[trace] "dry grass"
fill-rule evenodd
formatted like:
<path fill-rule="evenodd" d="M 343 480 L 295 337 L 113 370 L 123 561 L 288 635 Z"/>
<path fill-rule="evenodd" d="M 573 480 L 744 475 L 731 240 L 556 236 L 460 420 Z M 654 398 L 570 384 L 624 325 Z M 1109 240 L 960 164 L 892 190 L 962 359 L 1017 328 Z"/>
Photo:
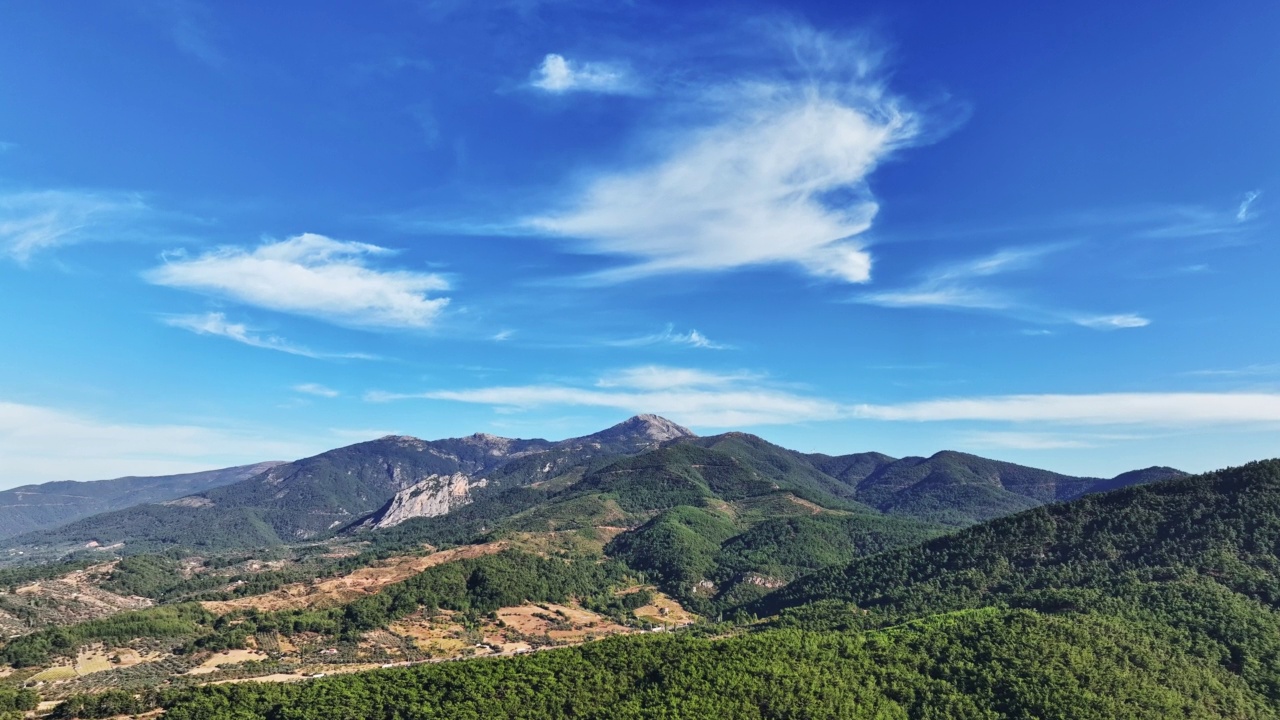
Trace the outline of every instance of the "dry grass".
<path fill-rule="evenodd" d="M 49 682 L 72 679 L 79 676 L 74 667 L 70 666 L 59 665 L 48 668 L 28 679 L 31 681 L 38 681 Z"/>
<path fill-rule="evenodd" d="M 680 604 L 670 597 L 652 587 L 647 587 L 653 594 L 653 600 L 648 604 L 636 609 L 633 613 L 635 617 L 648 621 L 657 625 L 676 626 L 686 625 L 697 620 L 697 616 L 683 608 Z M 643 588 L 638 587 L 627 590 L 622 593 L 638 591 Z"/>
<path fill-rule="evenodd" d="M 616 623 L 608 618 L 575 606 L 545 603 L 541 605 L 527 605 L 499 610 L 497 614 L 500 621 L 510 628 L 526 636 L 547 636 L 558 643 L 568 643 L 581 642 L 589 636 L 596 637 L 633 632 L 633 629 Z M 500 629 L 494 628 L 495 639 L 505 640 Z"/>
<path fill-rule="evenodd" d="M 460 656 L 462 650 L 472 645 L 458 638 L 463 629 L 462 625 L 453 620 L 453 613 L 444 611 L 433 618 L 427 618 L 420 613 L 412 615 L 390 625 L 388 629 L 397 635 L 409 638 L 417 648 L 436 657 L 453 657 Z"/>
<path fill-rule="evenodd" d="M 188 674 L 195 675 L 207 674 L 215 672 L 222 666 L 236 664 L 245 662 L 267 660 L 268 656 L 260 651 L 235 649 L 216 653 L 199 666 L 188 671 Z"/>
<path fill-rule="evenodd" d="M 267 611 L 336 606 L 364 596 L 374 594 L 386 586 L 412 577 L 431 567 L 453 561 L 493 554 L 507 548 L 507 542 L 495 542 L 479 545 L 471 545 L 433 553 L 425 556 L 407 556 L 394 558 L 374 566 L 362 568 L 344 576 L 303 583 L 287 585 L 270 593 L 227 601 L 209 601 L 200 603 L 209 611 L 219 615 L 251 608 Z"/>

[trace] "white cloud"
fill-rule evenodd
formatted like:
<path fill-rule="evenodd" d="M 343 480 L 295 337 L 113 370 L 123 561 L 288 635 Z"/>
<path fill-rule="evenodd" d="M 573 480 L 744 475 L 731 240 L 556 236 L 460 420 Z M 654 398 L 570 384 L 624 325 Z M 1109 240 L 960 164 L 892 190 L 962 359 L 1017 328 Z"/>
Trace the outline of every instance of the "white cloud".
<path fill-rule="evenodd" d="M 565 200 L 563 209 L 549 211 L 524 221 L 530 230 L 575 241 L 584 252 L 631 257 L 638 262 L 597 277 L 607 281 L 680 271 L 718 271 L 744 267 L 779 264 L 796 265 L 812 275 L 847 282 L 865 282 L 870 278 L 871 258 L 858 237 L 870 227 L 878 208 L 867 187 L 868 176 L 891 152 L 919 138 L 920 121 L 868 74 L 875 65 L 872 54 L 817 33 L 792 33 L 792 58 L 802 58 L 799 78 L 780 69 L 772 76 L 741 77 L 706 87 L 690 101 L 691 110 L 671 116 L 704 118 L 698 124 L 654 128 L 655 159 L 639 166 L 601 173 Z"/>
<path fill-rule="evenodd" d="M 1246 193 L 1242 201 L 1237 208 L 1235 217 L 1238 222 L 1246 222 L 1252 217 L 1251 208 L 1262 192 L 1255 190 Z"/>
<path fill-rule="evenodd" d="M 627 66 L 615 63 L 570 61 L 560 54 L 551 53 L 546 55 L 542 62 L 531 76 L 530 86 L 556 95 L 573 92 L 589 92 L 605 94 L 631 94 L 639 92 L 640 88 Z"/>
<path fill-rule="evenodd" d="M 854 417 L 878 420 L 927 422 L 953 421 L 1041 422 L 1086 425 L 1139 425 L 1162 426 L 1240 424 L 1280 422 L 1280 394 L 1262 393 L 1188 393 L 1147 393 L 1051 394 L 998 396 L 931 400 L 891 405 L 857 405 L 850 409 Z"/>
<path fill-rule="evenodd" d="M 1117 314 L 1113 315 L 1079 316 L 1071 320 L 1076 324 L 1093 329 L 1107 330 L 1126 329 L 1144 327 L 1150 324 L 1150 320 L 1144 317 L 1133 314 Z"/>
<path fill-rule="evenodd" d="M 683 424 L 704 427 L 724 428 L 835 419 L 842 414 L 841 406 L 826 400 L 800 395 L 765 386 L 757 376 L 742 373 L 720 374 L 682 368 L 645 367 L 628 369 L 599 380 L 593 388 L 562 385 L 533 385 L 433 391 L 409 394 L 374 392 L 365 395 L 372 403 L 408 399 L 426 399 L 490 405 L 499 411 L 524 410 L 547 407 L 588 407 L 617 409 L 633 413 L 657 413 Z"/>
<path fill-rule="evenodd" d="M 292 387 L 295 392 L 326 398 L 334 398 L 339 396 L 340 392 L 326 386 L 315 383 L 302 383 Z"/>
<path fill-rule="evenodd" d="M 0 252 L 25 265 L 37 253 L 58 247 L 94 240 L 107 240 L 136 235 L 135 223 L 150 210 L 140 197 L 133 195 L 53 190 L 0 194 Z"/>
<path fill-rule="evenodd" d="M 713 341 L 702 333 L 695 329 L 685 332 L 676 332 L 673 325 L 668 325 L 663 332 L 629 339 L 609 341 L 603 344 L 615 347 L 639 347 L 655 345 L 673 345 L 716 350 L 732 349 L 732 346 Z"/>
<path fill-rule="evenodd" d="M 376 360 L 377 356 L 361 353 L 329 353 L 319 352 L 290 342 L 277 336 L 270 335 L 264 336 L 254 332 L 245 324 L 228 321 L 224 313 L 216 312 L 209 312 L 202 314 L 176 315 L 166 317 L 161 320 L 167 325 L 183 329 L 197 334 L 221 337 L 254 347 L 273 350 L 295 355 L 319 359 L 353 359 Z"/>
<path fill-rule="evenodd" d="M 0 401 L 0 482 L 5 486 L 70 479 L 91 480 L 130 475 L 154 475 L 190 472 L 274 459 L 289 460 L 323 451 L 324 440 L 266 440 L 262 434 L 250 431 L 176 424 L 141 424 L 117 423 L 58 409 Z"/>
<path fill-rule="evenodd" d="M 313 317 L 348 326 L 392 328 L 424 328 L 430 326 L 450 300 L 444 297 L 430 297 L 430 293 L 448 290 L 449 284 L 441 275 L 401 270 L 385 271 L 368 267 L 368 258 L 389 255 L 392 251 L 370 244 L 341 241 L 308 232 L 277 242 L 267 242 L 251 250 L 240 247 L 221 247 L 194 258 L 176 256 L 146 274 L 147 279 L 156 284 L 208 293 L 267 309 Z"/>

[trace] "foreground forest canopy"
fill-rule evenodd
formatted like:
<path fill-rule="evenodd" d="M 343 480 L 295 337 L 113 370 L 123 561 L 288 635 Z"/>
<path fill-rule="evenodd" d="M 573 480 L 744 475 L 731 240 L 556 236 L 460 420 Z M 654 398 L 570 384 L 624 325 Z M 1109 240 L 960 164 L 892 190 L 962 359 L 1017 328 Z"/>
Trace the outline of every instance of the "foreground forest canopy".
<path fill-rule="evenodd" d="M 342 503 L 415 465 L 428 479 L 382 490 L 390 500 L 330 531 L 285 544 L 279 529 L 317 526 L 312 519 L 290 519 L 287 502 L 210 518 L 254 517 L 274 540 L 259 548 L 220 542 L 221 551 L 153 542 L 164 523 L 215 507 L 227 495 L 206 493 L 140 510 L 156 521 L 139 549 L 94 550 L 0 570 L 0 617 L 7 629 L 0 713 L 20 715 L 42 700 L 55 718 L 101 718 L 163 710 L 165 718 L 571 717 L 842 718 L 1269 718 L 1280 703 L 1280 460 L 1191 477 L 1164 467 L 1103 479 L 1071 477 L 955 453 L 897 460 L 873 453 L 836 457 L 799 454 L 741 432 L 701 439 L 660 419 L 637 418 L 585 441 L 506 441 L 488 436 L 433 443 L 394 437 L 272 468 L 245 487 L 290 488 L 307 514 Z M 68 527 L 121 527 L 119 511 Z M 326 495 L 344 476 L 366 489 Z M 466 499 L 442 509 L 432 492 Z"/>
<path fill-rule="evenodd" d="M 767 616 L 758 621 L 704 626 L 699 632 L 618 638 L 526 657 L 388 670 L 293 685 L 240 685 L 197 688 L 136 698 L 141 705 L 164 705 L 170 718 L 455 717 L 557 718 L 586 717 L 1116 718 L 1270 718 L 1280 709 L 1280 617 L 1277 613 L 1277 549 L 1280 538 L 1280 461 L 1272 461 L 1038 509 L 911 548 L 887 552 L 803 579 L 751 606 Z"/>

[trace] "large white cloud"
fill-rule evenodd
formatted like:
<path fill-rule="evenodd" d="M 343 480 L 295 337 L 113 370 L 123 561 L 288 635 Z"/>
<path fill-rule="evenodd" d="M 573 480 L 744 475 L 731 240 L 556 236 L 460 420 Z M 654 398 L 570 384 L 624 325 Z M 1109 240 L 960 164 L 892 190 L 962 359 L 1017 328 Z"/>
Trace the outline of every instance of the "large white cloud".
<path fill-rule="evenodd" d="M 701 122 L 667 125 L 654 130 L 658 151 L 652 162 L 600 173 L 565 200 L 563 206 L 527 219 L 525 225 L 536 232 L 572 239 L 585 251 L 634 258 L 637 263 L 606 276 L 616 279 L 676 271 L 712 271 L 758 265 L 791 264 L 817 276 L 862 283 L 870 278 L 871 259 L 858 237 L 869 228 L 878 208 L 865 183 L 877 164 L 894 150 L 918 137 L 920 121 L 869 76 L 875 59 L 856 47 L 838 44 L 816 33 L 792 36 L 794 56 L 818 59 L 804 65 L 802 77 L 745 76 L 703 87 L 693 102 L 701 109 Z"/>
<path fill-rule="evenodd" d="M 448 280 L 437 274 L 400 270 L 381 270 L 369 266 L 369 258 L 392 254 L 388 249 L 364 243 L 341 241 L 309 233 L 252 248 L 222 247 L 195 257 L 174 257 L 145 275 L 152 283 L 207 293 L 267 309 L 313 317 L 345 325 L 361 327 L 422 328 L 432 325 L 450 299 L 431 295 L 449 289 Z"/>

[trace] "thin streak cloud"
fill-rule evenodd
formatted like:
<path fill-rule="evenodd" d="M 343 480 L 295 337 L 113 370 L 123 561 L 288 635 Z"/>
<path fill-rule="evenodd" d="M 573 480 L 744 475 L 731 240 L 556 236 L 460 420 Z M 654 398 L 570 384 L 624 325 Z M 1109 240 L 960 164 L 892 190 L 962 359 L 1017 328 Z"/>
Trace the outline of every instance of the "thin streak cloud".
<path fill-rule="evenodd" d="M 164 324 L 200 335 L 206 335 L 224 338 L 252 347 L 271 350 L 316 359 L 344 359 L 379 360 L 377 356 L 364 353 L 329 353 L 316 351 L 273 335 L 262 335 L 252 331 L 246 324 L 229 321 L 222 312 L 209 312 L 202 314 L 175 315 L 162 318 Z"/>

